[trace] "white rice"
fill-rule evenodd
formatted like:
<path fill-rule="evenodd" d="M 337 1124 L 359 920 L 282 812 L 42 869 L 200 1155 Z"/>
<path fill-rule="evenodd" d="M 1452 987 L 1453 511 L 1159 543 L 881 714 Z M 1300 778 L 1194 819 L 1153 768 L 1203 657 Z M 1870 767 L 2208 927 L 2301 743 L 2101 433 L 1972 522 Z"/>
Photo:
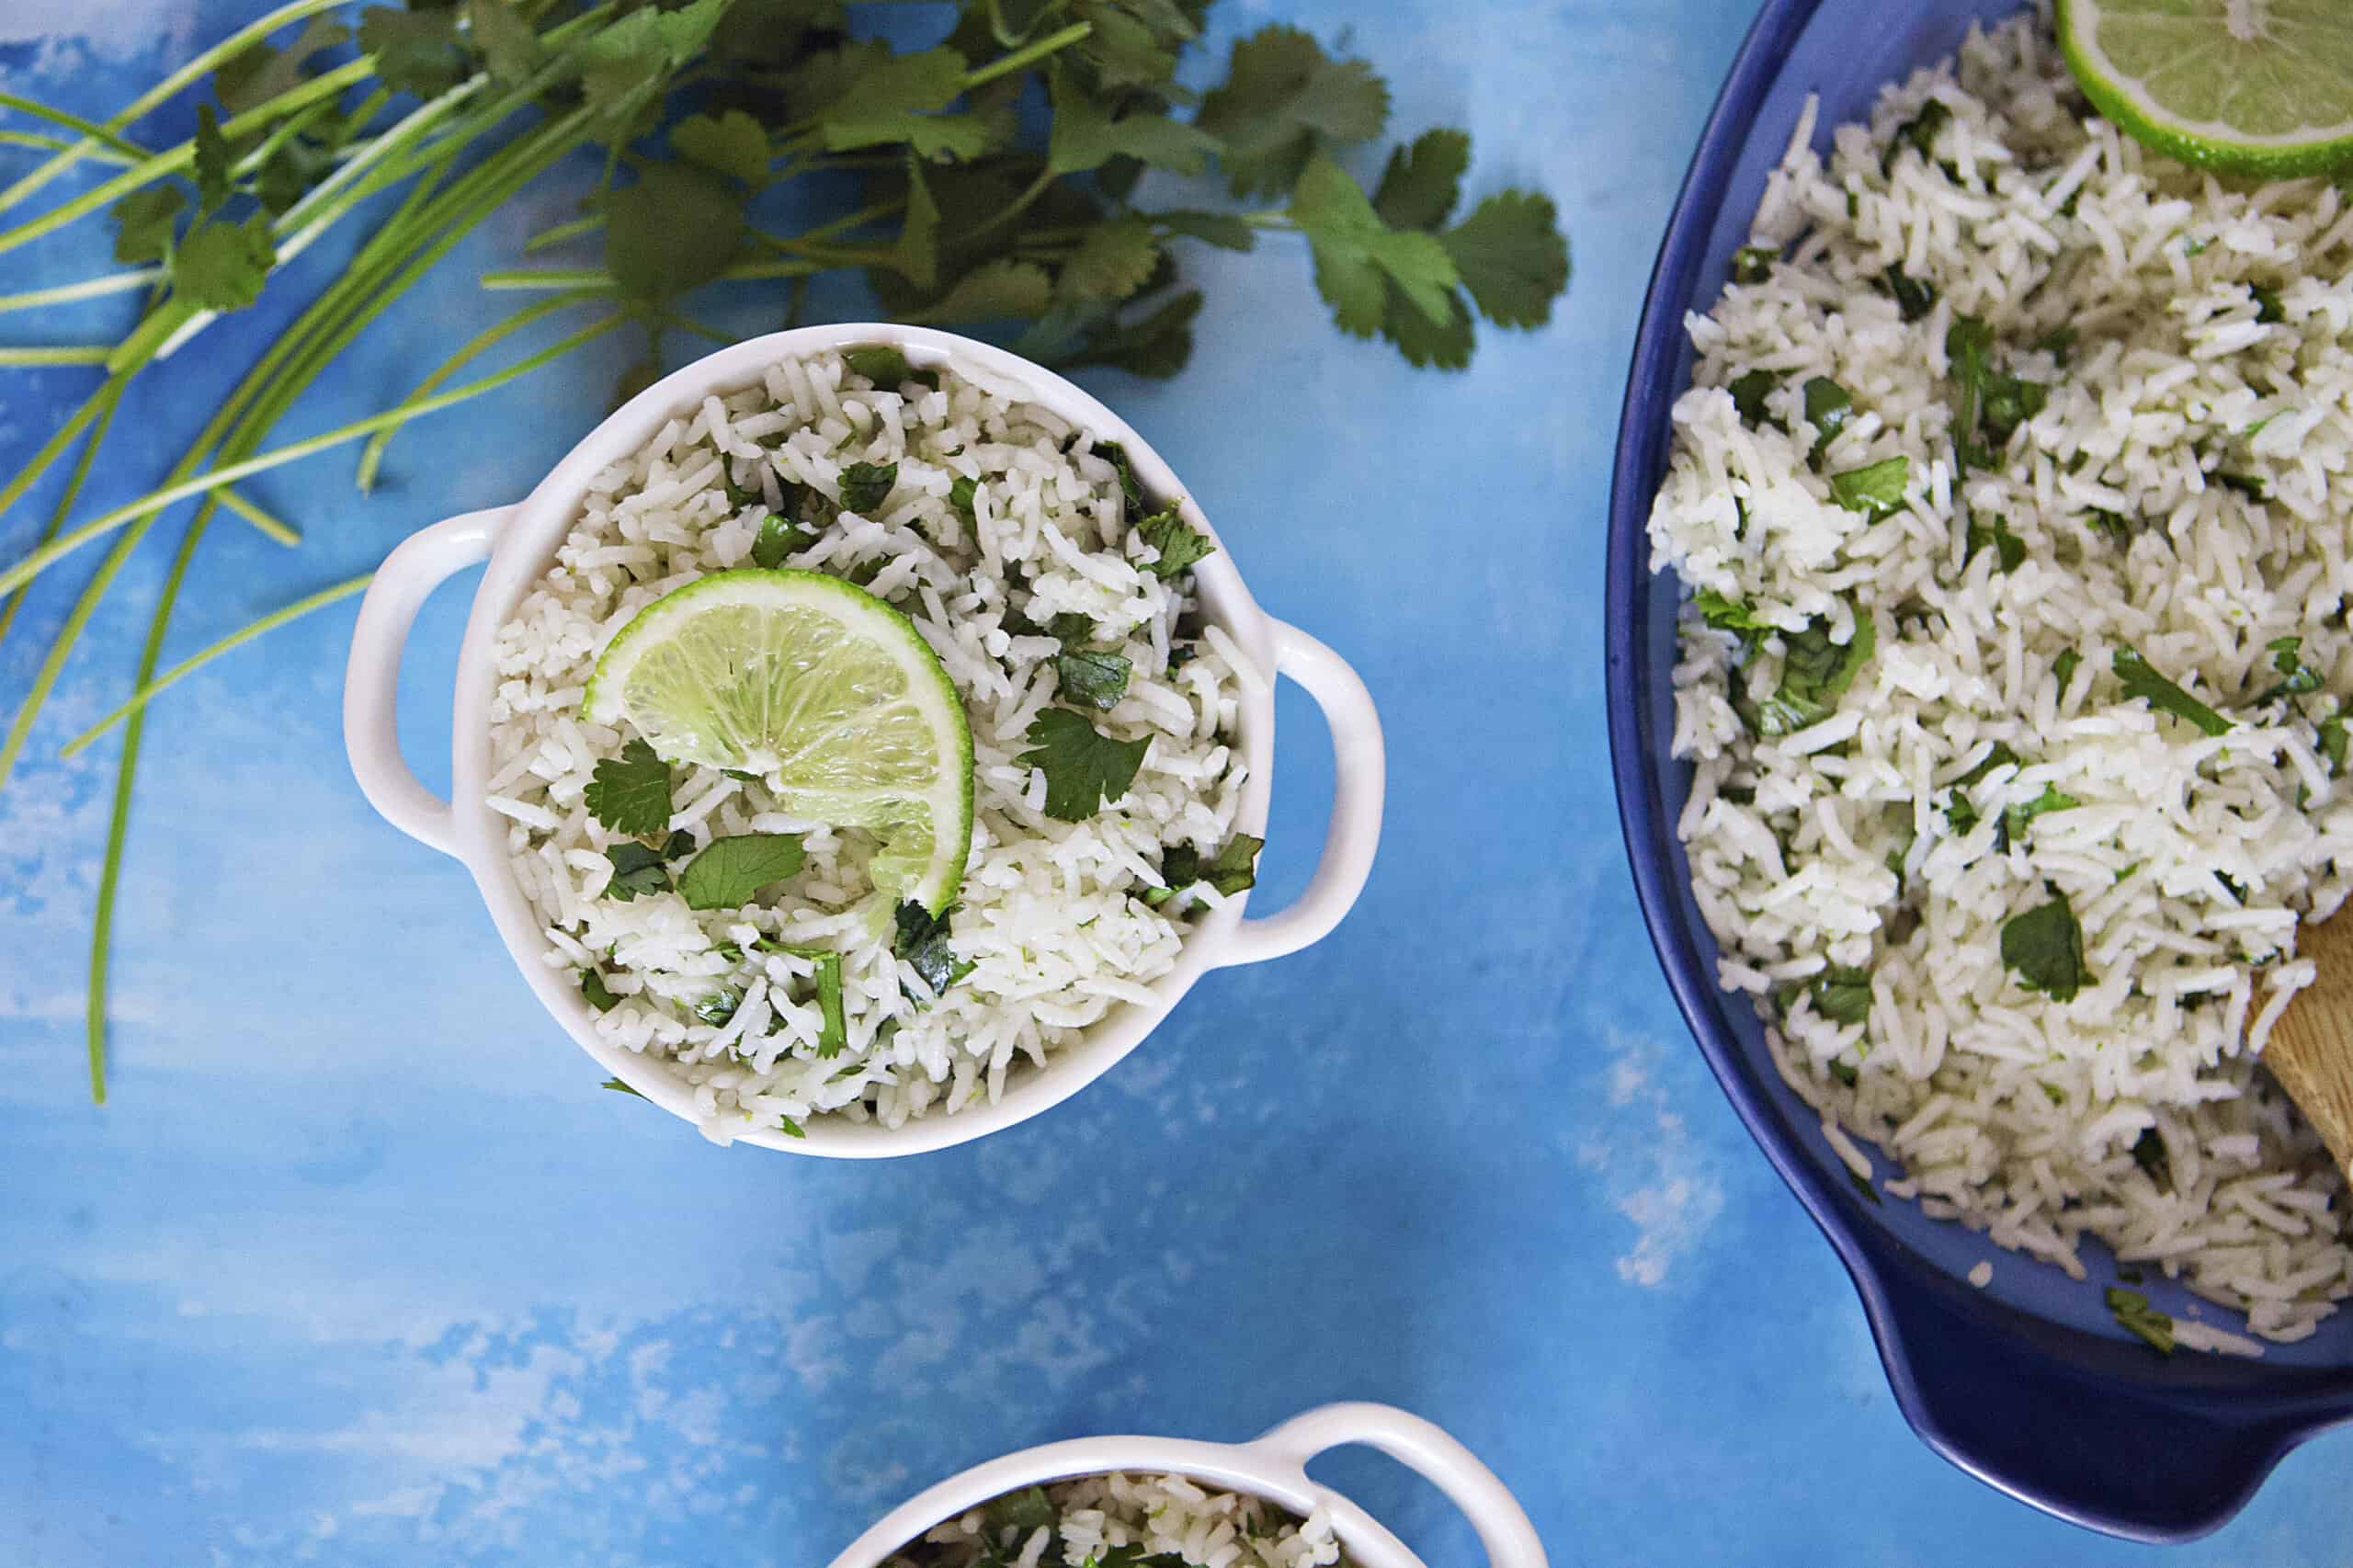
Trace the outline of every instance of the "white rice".
<path fill-rule="evenodd" d="M 1116 1548 L 1134 1547 L 1148 1558 L 1173 1556 L 1190 1568 L 1327 1568 L 1345 1562 L 1327 1513 L 1321 1508 L 1302 1521 L 1255 1495 L 1212 1491 L 1181 1475 L 1131 1476 L 1117 1472 L 1065 1482 L 1040 1490 L 1056 1520 L 1051 1527 L 1031 1517 L 1038 1494 L 1000 1500 L 937 1527 L 892 1562 L 913 1568 L 976 1568 L 1001 1562 L 1008 1568 L 1088 1568 Z M 1007 1510 L 1017 1501 L 1028 1506 Z"/>
<path fill-rule="evenodd" d="M 2353 222 L 2344 193 L 2319 180 L 2237 190 L 2146 151 L 2084 108 L 2044 23 L 2030 16 L 1970 40 L 1952 62 L 1885 91 L 1868 125 L 1840 126 L 1827 164 L 1810 149 L 1811 109 L 1758 211 L 1755 243 L 1789 255 L 1688 324 L 1699 356 L 1694 387 L 1676 403 L 1674 454 L 1650 521 L 1655 564 L 1797 633 L 1813 622 L 1841 645 L 1868 614 L 1877 647 L 1826 722 L 1771 740 L 1753 736 L 1733 702 L 1774 691 L 1788 638 L 1773 634 L 1744 663 L 1739 639 L 1687 611 L 1673 749 L 1696 768 L 1682 820 L 1698 901 L 1723 951 L 1722 983 L 1757 1000 L 1777 1062 L 1851 1165 L 1868 1140 L 1903 1168 L 1889 1188 L 2083 1278 L 2085 1236 L 2243 1312 L 2257 1335 L 2302 1338 L 2353 1288 L 2342 1181 L 2256 1058 L 2279 1007 L 2313 972 L 2295 953 L 2299 920 L 2332 913 L 2347 895 L 2353 794 L 2334 774 L 2318 727 L 2353 687 L 2345 520 L 2353 506 Z M 2049 400 L 1988 466 L 1957 468 L 1945 342 L 1957 312 L 1989 323 L 1998 368 L 2049 385 Z M 2071 1003 L 2029 988 L 2003 964 L 2003 925 L 2061 893 L 2081 921 L 2087 982 Z M 2126 645 L 2234 722 L 2219 738 L 2122 695 L 2110 661 Z M 1910 460 L 1903 508 L 1878 523 L 1832 500 L 1826 477 L 1901 455 Z M 1853 395 L 1856 415 L 1813 469 L 1801 386 L 1829 376 Z M 1804 983 L 1831 965 L 1870 970 L 1868 1017 L 1843 1024 L 1817 1010 Z M 2324 683 L 2315 695 L 2268 704 L 2273 640 L 2290 635 Z M 1766 408 L 1794 435 L 1741 417 L 1725 386 L 1757 368 L 1785 373 Z M 1926 315 L 1907 324 L 1880 277 L 1891 264 L 1939 290 Z M 1929 156 L 1887 151 L 1931 97 L 1950 112 Z M 1994 546 L 1969 552 L 1963 509 L 2025 547 L 2009 572 Z M 2002 813 L 2050 788 L 2076 801 L 2008 834 Z M 1957 784 L 2000 743 L 2019 757 L 1965 786 L 1969 806 L 1949 817 Z M 2179 1343 L 2237 1351 L 2248 1342 L 2202 1329 Z M 2092 525 L 2093 507 L 2132 519 L 2121 540 Z M 2218 472 L 2260 478 L 2261 501 L 2222 484 Z"/>
<path fill-rule="evenodd" d="M 829 1114 L 891 1124 L 999 1096 L 1012 1074 L 1044 1066 L 1175 966 L 1196 896 L 1146 907 L 1165 847 L 1185 843 L 1211 857 L 1232 837 L 1246 770 L 1235 747 L 1239 678 L 1223 643 L 1193 625 L 1188 574 L 1165 582 L 1143 568 L 1157 556 L 1131 526 L 1117 467 L 1057 417 L 943 371 L 938 391 L 879 389 L 828 355 L 776 365 L 760 385 L 712 399 L 596 479 L 554 562 L 499 633 L 492 715 L 492 805 L 508 816 L 513 871 L 547 928 L 552 967 L 596 967 L 619 1000 L 597 1023 L 606 1040 L 660 1062 L 693 1089 L 706 1133 L 717 1139 Z M 892 949 L 891 911 L 870 894 L 863 836 L 786 817 L 764 786 L 697 767 L 675 770 L 673 824 L 698 840 L 754 832 L 802 834 L 807 868 L 767 904 L 697 914 L 677 894 L 604 898 L 614 838 L 583 802 L 597 761 L 618 756 L 629 735 L 582 720 L 582 691 L 605 645 L 648 604 L 709 573 L 745 565 L 782 480 L 838 498 L 838 474 L 854 461 L 898 464 L 896 487 L 874 517 L 844 513 L 784 564 L 867 579 L 913 619 L 963 698 L 974 744 L 976 825 L 950 941 L 972 971 L 937 1000 Z M 1131 661 L 1129 689 L 1112 710 L 1081 710 L 1106 734 L 1152 744 L 1130 791 L 1078 824 L 1045 815 L 1043 773 L 1017 763 L 1030 722 L 1056 699 L 1055 640 L 1018 629 L 1064 611 L 1089 618 L 1095 647 Z M 848 1048 L 824 1059 L 812 960 L 753 949 L 761 937 L 841 952 Z M 724 1024 L 698 1018 L 693 1004 L 729 990 L 742 998 Z M 971 522 L 949 501 L 957 476 L 978 480 Z"/>

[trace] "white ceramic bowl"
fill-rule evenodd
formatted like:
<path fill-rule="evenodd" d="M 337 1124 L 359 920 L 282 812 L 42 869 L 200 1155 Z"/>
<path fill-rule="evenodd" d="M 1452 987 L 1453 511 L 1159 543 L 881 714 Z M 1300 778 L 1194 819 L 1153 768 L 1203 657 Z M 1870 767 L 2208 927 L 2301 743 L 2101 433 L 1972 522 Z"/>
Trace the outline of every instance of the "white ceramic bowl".
<path fill-rule="evenodd" d="M 1027 1450 L 975 1468 L 926 1491 L 893 1511 L 834 1560 L 831 1568 L 875 1568 L 935 1527 L 995 1497 L 1028 1487 L 1113 1471 L 1185 1475 L 1216 1490 L 1256 1494 L 1303 1518 L 1321 1507 L 1328 1512 L 1343 1550 L 1357 1568 L 1425 1568 L 1423 1562 L 1389 1530 L 1349 1499 L 1307 1477 L 1306 1465 L 1336 1446 L 1366 1445 L 1385 1452 L 1433 1482 L 1472 1522 L 1493 1568 L 1548 1568 L 1545 1551 L 1523 1509 L 1489 1469 L 1449 1434 L 1426 1420 L 1388 1405 L 1344 1403 L 1320 1407 L 1286 1422 L 1247 1444 L 1231 1445 L 1145 1437 L 1106 1437 L 1077 1439 Z"/>
<path fill-rule="evenodd" d="M 369 801 L 395 826 L 468 867 L 515 961 L 550 1012 L 604 1070 L 674 1114 L 695 1120 L 690 1090 L 658 1063 L 603 1040 L 568 969 L 549 964 L 550 943 L 508 866 L 506 820 L 484 804 L 494 643 L 498 631 L 553 559 L 595 473 L 639 450 L 671 417 L 690 416 L 706 395 L 751 386 L 777 360 L 864 344 L 892 344 L 916 367 L 945 366 L 1123 445 L 1142 483 L 1154 494 L 1181 496 L 1185 520 L 1216 539 L 1214 530 L 1163 459 L 1116 415 L 1068 381 L 994 347 L 930 329 L 868 324 L 802 328 L 744 342 L 682 369 L 641 393 L 591 431 L 520 504 L 454 517 L 413 535 L 383 562 L 358 614 L 345 696 L 345 736 L 353 768 Z M 1274 753 L 1273 674 L 1297 680 L 1323 708 L 1335 743 L 1336 786 L 1327 842 L 1310 886 L 1291 906 L 1270 917 L 1245 919 L 1245 894 L 1196 916 L 1176 968 L 1154 983 L 1155 1004 L 1122 1007 L 1044 1069 L 1017 1076 L 999 1101 L 913 1119 L 897 1129 L 821 1116 L 797 1140 L 779 1131 L 745 1131 L 736 1140 L 801 1153 L 850 1158 L 892 1156 L 956 1145 L 1040 1114 L 1099 1077 L 1136 1047 L 1205 971 L 1289 954 L 1324 937 L 1354 903 L 1370 871 L 1380 833 L 1385 758 L 1378 718 L 1362 683 L 1345 663 L 1316 641 L 1256 607 L 1222 540 L 1195 570 L 1200 613 L 1229 634 L 1264 677 L 1242 680 L 1238 747 L 1249 768 L 1236 826 L 1264 835 Z M 452 798 L 445 801 L 424 788 L 400 756 L 394 717 L 402 652 L 415 612 L 438 583 L 487 558 L 459 656 L 452 742 Z"/>

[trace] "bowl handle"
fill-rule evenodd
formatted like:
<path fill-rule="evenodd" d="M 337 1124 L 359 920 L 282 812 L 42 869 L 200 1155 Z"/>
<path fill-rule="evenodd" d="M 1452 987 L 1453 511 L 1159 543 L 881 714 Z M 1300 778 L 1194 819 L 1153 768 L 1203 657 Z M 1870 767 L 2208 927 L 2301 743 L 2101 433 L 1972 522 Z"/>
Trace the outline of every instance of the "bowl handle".
<path fill-rule="evenodd" d="M 353 772 L 370 804 L 395 827 L 430 846 L 450 855 L 459 853 L 451 806 L 418 781 L 401 756 L 396 721 L 397 695 L 402 655 L 414 618 L 433 589 L 454 574 L 488 557 L 495 537 L 515 508 L 502 507 L 458 516 L 417 532 L 399 545 L 381 565 L 358 611 L 347 670 L 344 710 L 345 740 Z"/>
<path fill-rule="evenodd" d="M 1485 1550 L 1491 1568 L 1547 1568 L 1547 1557 L 1533 1526 L 1516 1499 L 1486 1465 L 1453 1437 L 1427 1420 L 1392 1406 L 1370 1403 L 1342 1403 L 1313 1409 L 1275 1427 L 1245 1447 L 1270 1464 L 1297 1471 L 1302 1491 L 1319 1490 L 1304 1469 L 1319 1454 L 1338 1446 L 1365 1445 L 1383 1452 L 1432 1482 L 1468 1517 Z"/>
<path fill-rule="evenodd" d="M 1277 672 L 1301 684 L 1322 710 L 1332 737 L 1336 768 L 1336 790 L 1326 844 L 1308 888 L 1288 907 L 1272 916 L 1245 919 L 1235 927 L 1215 961 L 1227 966 L 1253 963 L 1290 954 L 1327 936 L 1355 903 L 1369 876 L 1380 836 L 1385 792 L 1385 748 L 1379 717 L 1367 689 L 1354 670 L 1328 647 L 1291 625 L 1271 620 Z"/>
<path fill-rule="evenodd" d="M 1982 1482 L 2059 1517 L 2111 1534 L 2151 1542 L 2176 1542 L 2214 1530 L 2240 1510 L 2287 1449 L 2316 1422 L 2276 1415 L 2255 1418 L 2235 1408 L 2228 1388 L 2184 1391 L 2116 1375 L 2124 1357 L 2157 1357 L 2138 1344 L 2110 1346 L 2109 1366 L 2093 1365 L 2042 1346 L 1994 1339 L 1951 1282 L 1884 1278 L 1865 1288 L 1869 1315 L 1901 1410 L 1921 1437 L 1944 1457 Z"/>

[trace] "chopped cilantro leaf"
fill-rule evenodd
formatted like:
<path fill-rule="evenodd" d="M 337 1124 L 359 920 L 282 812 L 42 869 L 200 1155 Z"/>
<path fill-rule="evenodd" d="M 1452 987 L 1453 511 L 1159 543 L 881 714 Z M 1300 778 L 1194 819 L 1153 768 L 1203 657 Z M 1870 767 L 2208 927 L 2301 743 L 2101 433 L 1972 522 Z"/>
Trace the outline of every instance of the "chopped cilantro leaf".
<path fill-rule="evenodd" d="M 691 1005 L 691 1011 L 702 1022 L 714 1026 L 724 1026 L 740 1007 L 743 999 L 741 992 L 732 987 L 725 987 L 699 998 Z"/>
<path fill-rule="evenodd" d="M 867 517 L 887 499 L 896 483 L 897 463 L 877 464 L 861 461 L 849 465 L 842 471 L 839 481 L 840 505 L 844 510 Z"/>
<path fill-rule="evenodd" d="M 577 971 L 577 980 L 585 1000 L 598 1013 L 608 1012 L 618 1004 L 619 998 L 609 989 L 600 972 L 593 968 L 583 968 Z"/>
<path fill-rule="evenodd" d="M 779 1114 L 779 1130 L 787 1135 L 796 1139 L 805 1139 L 807 1135 L 804 1128 L 794 1119 L 788 1115 Z"/>
<path fill-rule="evenodd" d="M 1045 813 L 1061 821 L 1082 821 L 1093 815 L 1103 803 L 1118 801 L 1128 792 L 1150 744 L 1148 737 L 1124 743 L 1104 735 L 1075 710 L 1051 707 L 1040 713 L 1026 731 L 1030 748 L 1017 758 L 1022 766 L 1041 769 L 1046 778 Z"/>
<path fill-rule="evenodd" d="M 936 916 L 917 902 L 904 901 L 896 905 L 893 952 L 909 965 L 935 998 L 971 971 L 974 964 L 957 956 L 950 943 L 950 920 L 955 911 L 953 906 Z"/>
<path fill-rule="evenodd" d="M 2144 699 L 2153 710 L 2166 712 L 2195 725 L 2210 736 L 2219 736 L 2230 731 L 2231 722 L 2188 694 L 2185 689 L 2156 672 L 2136 649 L 2127 646 L 2120 648 L 2113 656 L 2113 670 L 2121 681 L 2126 699 Z"/>
<path fill-rule="evenodd" d="M 1874 1205 L 1881 1204 L 1882 1200 L 1873 1182 L 1870 1179 L 1855 1173 L 1849 1168 L 1847 1172 L 1848 1178 L 1860 1196 Z"/>
<path fill-rule="evenodd" d="M 2322 673 L 2301 659 L 2302 637 L 2290 635 L 2274 639 L 2267 644 L 2275 670 L 2283 677 L 2256 699 L 2259 705 L 2283 698 L 2306 695 L 2320 689 L 2323 680 Z"/>
<path fill-rule="evenodd" d="M 1191 844 L 1174 846 L 1164 852 L 1161 868 L 1164 888 L 1147 889 L 1142 896 L 1148 905 L 1158 908 L 1194 885 L 1206 883 L 1222 895 L 1230 896 L 1255 886 L 1255 864 L 1265 840 L 1248 834 L 1236 834 L 1214 857 L 1205 860 Z"/>
<path fill-rule="evenodd" d="M 2010 530 L 2006 517 L 1997 517 L 1990 528 L 1971 520 L 1967 528 L 1964 564 L 1982 550 L 1990 546 L 1995 549 L 2000 570 L 2006 573 L 2016 571 L 2026 558 L 2025 541 Z"/>
<path fill-rule="evenodd" d="M 750 902 L 758 890 L 798 873 L 805 858 L 801 838 L 792 835 L 754 833 L 716 838 L 677 875 L 677 890 L 691 909 L 701 911 L 739 907 Z"/>
<path fill-rule="evenodd" d="M 622 1093 L 635 1097 L 645 1098 L 642 1094 L 626 1083 L 617 1078 L 611 1078 L 603 1082 L 599 1086 L 607 1090 Z"/>
<path fill-rule="evenodd" d="M 819 1059 L 830 1060 L 839 1055 L 848 1043 L 844 1006 L 842 955 L 836 949 L 805 950 L 800 955 L 812 959 L 816 967 L 814 974 L 821 1014 L 821 1028 L 814 1052 Z"/>
<path fill-rule="evenodd" d="M 1736 410 L 1744 420 L 1754 426 L 1779 423 L 1768 418 L 1765 398 L 1784 380 L 1780 373 L 1759 369 L 1748 371 L 1728 383 L 1726 389 L 1733 400 Z"/>
<path fill-rule="evenodd" d="M 1897 128 L 1882 161 L 1882 172 L 1891 172 L 1898 157 L 1907 147 L 1917 152 L 1925 161 L 1934 161 L 1936 141 L 1952 119 L 1952 109 L 1939 99 L 1929 98 L 1913 118 Z"/>
<path fill-rule="evenodd" d="M 2074 347 L 2079 336 L 2077 328 L 2071 324 L 2065 324 L 2054 329 L 2029 346 L 2035 350 L 2051 354 L 2059 367 L 2063 369 L 2069 364 Z"/>
<path fill-rule="evenodd" d="M 1740 284 L 1754 284 L 1765 281 L 1769 278 L 1773 267 L 1780 258 L 1780 250 L 1770 246 L 1742 247 L 1733 254 L 1731 274 L 1734 282 Z"/>
<path fill-rule="evenodd" d="M 2052 901 L 2005 921 L 2000 937 L 2000 952 L 2004 966 L 2018 972 L 2021 983 L 2062 1003 L 2072 1001 L 2091 977 L 2085 965 L 2081 926 L 2064 894 L 2054 894 Z"/>
<path fill-rule="evenodd" d="M 1907 323 L 1919 321 L 1932 311 L 1938 297 L 1938 291 L 1932 284 L 1911 278 L 1899 265 L 1892 264 L 1881 274 L 1898 307 L 1902 319 Z"/>
<path fill-rule="evenodd" d="M 889 346 L 876 345 L 850 348 L 842 355 L 846 364 L 854 372 L 864 377 L 879 389 L 895 391 L 904 384 L 913 382 L 936 391 L 938 384 L 938 373 L 931 370 L 915 371 L 901 351 Z"/>
<path fill-rule="evenodd" d="M 2143 1131 L 2132 1146 L 2131 1153 L 2136 1165 L 2154 1181 L 2161 1189 L 2170 1190 L 2173 1184 L 2167 1150 L 2161 1135 L 2154 1126 Z"/>
<path fill-rule="evenodd" d="M 1060 690 L 1064 699 L 1100 710 L 1113 709 L 1125 694 L 1131 677 L 1131 662 L 1123 656 L 1082 647 L 1064 649 L 1053 661 Z"/>
<path fill-rule="evenodd" d="M 1879 521 L 1902 508 L 1909 472 L 1907 457 L 1898 455 L 1860 468 L 1832 475 L 1829 482 L 1833 498 L 1842 508 L 1864 514 L 1872 521 Z"/>
<path fill-rule="evenodd" d="M 1859 1085 L 1859 1072 L 1856 1066 L 1840 1060 L 1833 1059 L 1826 1065 L 1831 1075 L 1846 1087 L 1852 1088 Z"/>
<path fill-rule="evenodd" d="M 813 541 L 814 534 L 803 525 L 790 522 L 782 515 L 771 513 L 764 517 L 750 553 L 753 563 L 759 568 L 772 570 L 781 566 L 790 555 Z"/>
<path fill-rule="evenodd" d="M 670 768 L 642 738 L 629 741 L 619 758 L 605 758 L 595 764 L 591 781 L 584 790 L 583 801 L 597 820 L 610 831 L 641 838 L 666 830 L 673 812 L 673 785 Z"/>
<path fill-rule="evenodd" d="M 604 852 L 612 868 L 612 874 L 602 895 L 623 903 L 669 891 L 673 885 L 664 854 L 631 838 L 618 842 Z"/>
<path fill-rule="evenodd" d="M 2069 687 L 2073 675 L 2081 663 L 2081 653 L 2072 646 L 2062 651 L 2054 662 L 2054 673 L 2058 686 L 2063 696 Z"/>
<path fill-rule="evenodd" d="M 2320 721 L 2316 728 L 2319 749 L 2330 763 L 2332 777 L 2341 777 L 2345 772 L 2348 749 L 2348 735 L 2346 712 L 2340 709 Z"/>
<path fill-rule="evenodd" d="M 985 1505 L 984 1517 L 991 1530 L 1015 1530 L 1025 1538 L 1040 1529 L 1053 1529 L 1060 1524 L 1060 1511 L 1041 1487 L 1032 1486 L 1026 1491 L 1003 1495 Z"/>
<path fill-rule="evenodd" d="M 2170 1356 L 2175 1346 L 2172 1317 L 2151 1307 L 2146 1295 L 2109 1286 L 2105 1290 L 2103 1299 L 2118 1324 L 2143 1340 L 2163 1354 Z"/>
<path fill-rule="evenodd" d="M 2268 500 L 2268 483 L 2261 476 L 2230 472 L 2217 472 L 2212 476 L 2216 483 L 2259 502 Z"/>
<path fill-rule="evenodd" d="M 1817 1013 L 1837 1023 L 1851 1025 L 1868 1021 L 1872 1003 L 1871 980 L 1870 969 L 1832 966 L 1813 976 L 1807 992 Z"/>
<path fill-rule="evenodd" d="M 1186 523 L 1174 505 L 1137 523 L 1134 528 L 1144 542 L 1156 551 L 1157 558 L 1141 569 L 1167 581 L 1192 568 L 1199 562 L 1215 552 L 1216 548 L 1204 534 Z"/>
<path fill-rule="evenodd" d="M 2031 822 L 2039 815 L 2078 808 L 2082 802 L 2046 783 L 2040 794 L 2033 800 L 2006 807 L 2004 812 L 2004 821 L 2009 840 L 2014 844 L 2022 838 Z"/>
<path fill-rule="evenodd" d="M 2256 322 L 2267 324 L 2282 323 L 2285 319 L 2279 291 L 2275 288 L 2260 285 L 2251 285 L 2249 291 L 2257 308 Z"/>
<path fill-rule="evenodd" d="M 1804 417 L 1816 430 L 1815 441 L 1809 454 L 1809 462 L 1818 468 L 1824 451 L 1851 420 L 1855 405 L 1851 395 L 1837 381 L 1820 376 L 1810 378 L 1802 386 Z"/>
<path fill-rule="evenodd" d="M 958 475 L 951 483 L 949 496 L 951 506 L 968 521 L 976 521 L 977 481 L 969 476 Z"/>

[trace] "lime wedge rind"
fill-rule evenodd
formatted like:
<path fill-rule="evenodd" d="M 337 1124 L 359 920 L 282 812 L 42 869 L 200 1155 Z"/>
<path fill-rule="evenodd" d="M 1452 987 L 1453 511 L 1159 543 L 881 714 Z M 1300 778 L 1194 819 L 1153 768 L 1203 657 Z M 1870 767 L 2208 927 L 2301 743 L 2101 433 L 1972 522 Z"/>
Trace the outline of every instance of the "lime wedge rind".
<path fill-rule="evenodd" d="M 938 658 L 909 619 L 857 585 L 813 571 L 746 569 L 711 574 L 648 605 L 616 635 L 599 658 L 582 700 L 585 719 L 612 728 L 628 722 L 666 759 L 762 775 L 788 814 L 873 834 L 880 844 L 869 869 L 879 892 L 942 912 L 955 897 L 969 853 L 973 814 L 972 744 L 961 698 Z"/>
<path fill-rule="evenodd" d="M 2193 165 L 2222 174 L 2271 179 L 2303 177 L 2353 167 L 2353 46 L 2341 72 L 2312 56 L 2302 39 L 2326 18 L 2290 18 L 2274 32 L 2267 29 L 2275 0 L 2204 0 L 2204 10 L 2168 6 L 2161 13 L 2108 0 L 2058 0 L 2056 22 L 2063 52 L 2079 85 L 2098 112 L 2139 141 Z M 2177 54 L 2202 29 L 2211 42 L 2192 51 L 2201 87 L 2227 79 L 2245 96 L 2251 79 L 2279 80 L 2280 71 L 2262 72 L 2266 60 L 2298 77 L 2303 93 L 2292 129 L 2268 132 L 2188 110 L 2154 90 L 2144 74 L 2117 62 L 2111 46 L 2133 32 L 2147 38 L 2162 28 L 2168 51 Z M 2326 4 L 2328 0 L 2284 0 L 2284 5 Z M 2267 101 L 2275 113 L 2282 107 L 2275 97 Z"/>

